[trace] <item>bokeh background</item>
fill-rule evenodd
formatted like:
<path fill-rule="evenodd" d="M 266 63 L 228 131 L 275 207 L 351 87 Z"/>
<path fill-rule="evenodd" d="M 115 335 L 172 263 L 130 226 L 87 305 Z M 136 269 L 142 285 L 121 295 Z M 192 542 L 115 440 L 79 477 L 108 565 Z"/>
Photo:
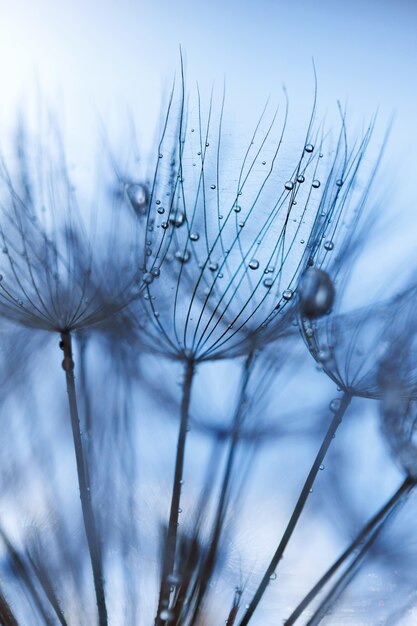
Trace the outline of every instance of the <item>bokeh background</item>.
<path fill-rule="evenodd" d="M 22 108 L 40 92 L 59 109 L 79 160 L 96 140 L 99 118 L 110 128 L 119 128 L 122 109 L 131 114 L 137 126 L 140 146 L 145 151 L 152 145 L 163 99 L 179 66 L 179 45 L 184 53 L 188 88 L 193 90 L 197 82 L 206 98 L 213 84 L 221 92 L 225 80 L 230 119 L 235 134 L 253 124 L 269 96 L 273 103 L 282 101 L 282 85 L 286 87 L 291 105 L 291 123 L 303 129 L 311 109 L 314 84 L 312 58 L 316 66 L 318 79 L 318 117 L 331 126 L 337 119 L 337 100 L 346 106 L 349 128 L 360 128 L 378 111 L 378 127 L 381 137 L 389 122 L 394 119 L 385 159 L 386 182 L 384 214 L 392 218 L 390 237 L 379 254 L 385 258 L 393 251 L 405 256 L 412 245 L 407 225 L 415 213 L 414 178 L 417 162 L 417 130 L 414 117 L 417 106 L 417 85 L 414 77 L 417 54 L 417 5 L 411 0 L 375 0 L 342 2 L 297 0 L 222 1 L 160 0 L 154 2 L 97 0 L 64 2 L 17 0 L 12 3 L 0 0 L 0 61 L 1 105 L 0 127 L 7 130 L 18 106 Z"/>
<path fill-rule="evenodd" d="M 227 114 L 230 132 L 245 142 L 267 99 L 280 103 L 284 85 L 290 101 L 290 128 L 296 133 L 304 129 L 310 115 L 314 92 L 313 59 L 317 74 L 318 96 L 317 117 L 329 127 L 338 122 L 337 100 L 346 108 L 349 129 L 362 129 L 377 111 L 376 140 L 368 155 L 370 163 L 375 158 L 387 127 L 392 124 L 377 191 L 384 222 L 390 225 L 366 261 L 370 277 L 380 267 L 386 268 L 387 276 L 410 270 L 415 262 L 417 141 L 417 86 L 414 74 L 417 62 L 417 3 L 410 0 L 350 2 L 269 0 L 247 1 L 156 0 L 152 1 L 63 0 L 0 0 L 0 131 L 7 141 L 19 111 L 25 111 L 41 98 L 57 109 L 63 124 L 71 158 L 87 163 L 96 147 L 100 126 L 104 124 L 113 138 L 120 138 L 133 118 L 144 159 L 154 150 L 154 139 L 164 101 L 174 76 L 179 74 L 180 46 L 184 55 L 187 85 L 192 91 L 197 83 L 207 98 L 213 85 L 218 95 L 226 84 Z M 331 484 L 331 470 L 343 465 L 343 457 L 348 449 L 357 469 L 343 480 L 344 491 L 332 496 L 336 531 L 321 534 L 301 572 L 294 568 L 298 555 L 309 556 L 310 537 L 324 527 L 320 515 L 320 494 L 316 501 L 317 522 L 301 527 L 300 539 L 282 572 L 288 583 L 289 597 L 272 596 L 259 620 L 264 624 L 278 606 L 298 590 L 298 577 L 315 580 L 317 548 L 327 564 L 343 543 L 338 512 L 353 492 L 349 519 L 344 519 L 348 531 L 370 514 L 398 483 L 399 475 L 391 464 L 378 434 L 375 417 L 363 409 L 344 432 L 332 455 L 327 480 Z M 290 469 L 303 467 L 303 447 L 294 455 L 294 434 L 277 467 L 273 442 L 262 449 L 263 460 L 253 484 L 264 486 L 261 494 L 255 492 L 242 519 L 235 561 L 231 566 L 256 569 L 267 557 L 275 536 L 276 520 L 284 519 L 291 509 L 291 491 L 298 484 Z M 274 471 L 288 471 L 287 503 L 283 507 L 269 498 L 275 482 Z M 364 615 L 369 607 L 347 606 L 336 623 L 358 626 L 366 622 Z M 384 591 L 376 573 L 369 572 L 363 584 L 371 584 L 380 603 Z M 417 618 L 412 612 L 397 623 L 412 626 Z M 315 386 L 310 381 L 301 395 L 307 401 Z M 161 438 L 166 432 L 165 421 L 155 426 Z M 380 482 L 364 479 L 366 467 Z M 266 522 L 261 534 L 258 527 L 259 514 Z M 372 451 L 362 445 L 365 440 L 375 442 Z M 147 508 L 152 509 L 152 498 L 149 494 Z M 151 401 L 149 411 L 158 411 Z"/>

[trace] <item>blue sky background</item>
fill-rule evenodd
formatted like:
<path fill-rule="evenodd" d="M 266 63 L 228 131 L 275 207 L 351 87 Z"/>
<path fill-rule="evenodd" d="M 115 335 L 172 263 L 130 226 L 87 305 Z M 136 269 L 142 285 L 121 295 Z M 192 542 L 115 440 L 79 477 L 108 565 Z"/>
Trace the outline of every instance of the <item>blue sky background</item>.
<path fill-rule="evenodd" d="M 282 84 L 288 89 L 292 119 L 303 130 L 311 107 L 313 88 L 312 57 L 316 63 L 319 91 L 318 114 L 330 127 L 337 118 L 337 99 L 347 106 L 349 127 L 358 128 L 379 109 L 378 136 L 382 134 L 393 113 L 395 120 L 385 160 L 384 182 L 391 193 L 381 212 L 394 217 L 394 224 L 398 227 L 384 253 L 415 246 L 409 235 L 413 229 L 403 227 L 415 216 L 415 173 L 417 169 L 417 88 L 415 74 L 417 55 L 417 4 L 410 1 L 353 1 L 344 3 L 327 0 L 261 0 L 257 2 L 182 0 L 131 1 L 63 0 L 0 0 L 0 129 L 8 130 L 16 113 L 16 105 L 25 106 L 38 85 L 62 115 L 78 155 L 85 152 L 96 141 L 98 113 L 111 128 L 119 123 L 121 110 L 132 112 L 144 148 L 150 146 L 161 109 L 161 100 L 179 66 L 179 44 L 184 52 L 188 84 L 192 87 L 198 81 L 204 95 L 214 83 L 220 90 L 225 79 L 228 105 L 235 123 L 249 131 L 268 97 L 274 102 L 282 101 Z"/>

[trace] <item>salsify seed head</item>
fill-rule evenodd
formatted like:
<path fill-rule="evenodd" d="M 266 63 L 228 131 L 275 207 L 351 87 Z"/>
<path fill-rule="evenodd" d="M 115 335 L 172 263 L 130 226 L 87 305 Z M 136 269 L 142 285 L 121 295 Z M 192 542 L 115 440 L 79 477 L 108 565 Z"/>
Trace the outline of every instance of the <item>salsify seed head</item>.
<path fill-rule="evenodd" d="M 46 138 L 30 140 L 21 126 L 17 135 L 14 158 L 2 159 L 0 171 L 0 312 L 5 317 L 27 327 L 64 332 L 95 325 L 112 316 L 125 307 L 140 293 L 141 283 L 138 277 L 138 261 L 142 239 L 139 235 L 141 224 L 137 219 L 121 210 L 120 201 L 110 201 L 98 193 L 87 200 L 84 192 L 78 193 L 70 178 L 60 134 L 56 128 L 50 129 Z"/>
<path fill-rule="evenodd" d="M 288 109 L 280 121 L 276 112 L 268 120 L 265 110 L 256 126 L 248 146 L 242 151 L 234 150 L 224 130 L 224 101 L 217 114 L 211 101 L 206 112 L 198 98 L 197 115 L 186 113 L 183 94 L 178 113 L 170 103 L 158 149 L 155 172 L 150 187 L 143 262 L 144 295 L 133 309 L 143 346 L 177 358 L 210 359 L 247 353 L 287 333 L 296 316 L 296 292 L 300 278 L 308 266 L 324 267 L 332 256 L 331 269 L 338 268 L 344 260 L 332 243 L 344 239 L 340 233 L 342 215 L 351 199 L 356 172 L 370 137 L 369 128 L 358 148 L 348 151 L 344 124 L 334 150 L 325 157 L 325 143 L 313 129 L 313 117 L 292 161 L 282 153 L 287 125 Z M 332 298 L 328 285 L 325 300 L 315 311 L 321 315 L 331 308 Z"/>

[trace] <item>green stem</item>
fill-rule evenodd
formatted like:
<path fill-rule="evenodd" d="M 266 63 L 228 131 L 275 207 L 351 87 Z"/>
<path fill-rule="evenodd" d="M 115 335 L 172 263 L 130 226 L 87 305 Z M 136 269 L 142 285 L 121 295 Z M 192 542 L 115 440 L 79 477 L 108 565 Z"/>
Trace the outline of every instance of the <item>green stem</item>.
<path fill-rule="evenodd" d="M 174 572 L 180 502 L 185 453 L 186 439 L 187 434 L 192 382 L 194 376 L 195 366 L 193 361 L 189 360 L 186 364 L 180 415 L 181 419 L 177 445 L 177 449 L 174 474 L 169 520 L 164 552 L 158 608 L 157 614 L 155 620 L 155 626 L 160 626 L 166 622 L 163 612 L 168 609 L 170 596 L 170 589 L 169 576 Z"/>
<path fill-rule="evenodd" d="M 69 332 L 62 332 L 60 346 L 64 353 L 64 358 L 62 365 L 65 372 L 72 432 L 77 471 L 79 490 L 85 531 L 93 574 L 99 622 L 99 626 L 107 626 L 108 622 L 104 588 L 104 583 L 102 567 L 101 548 L 95 522 L 92 504 L 89 477 L 84 455 L 78 410 L 74 374 L 74 364 L 73 360 L 71 336 Z"/>
<path fill-rule="evenodd" d="M 241 621 L 239 626 L 247 626 L 264 594 L 267 587 L 282 557 L 300 517 L 306 503 L 316 477 L 333 438 L 351 401 L 352 397 L 349 392 L 345 392 L 340 401 L 340 404 L 331 422 L 312 466 L 303 487 L 290 519 L 279 544 L 246 612 Z"/>

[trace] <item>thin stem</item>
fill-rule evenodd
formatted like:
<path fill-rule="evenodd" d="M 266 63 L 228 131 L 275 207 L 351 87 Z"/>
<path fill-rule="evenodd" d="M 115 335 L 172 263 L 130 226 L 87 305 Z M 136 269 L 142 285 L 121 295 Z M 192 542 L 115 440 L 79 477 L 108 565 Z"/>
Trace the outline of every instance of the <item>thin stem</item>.
<path fill-rule="evenodd" d="M 160 626 L 166 622 L 163 616 L 163 611 L 169 607 L 170 589 L 169 577 L 173 572 L 174 568 L 177 542 L 177 536 L 180 502 L 185 453 L 186 438 L 188 426 L 189 412 L 192 382 L 194 377 L 195 365 L 192 360 L 188 360 L 186 364 L 180 415 L 181 419 L 177 444 L 177 448 L 169 520 L 165 544 L 161 580 L 160 593 L 157 614 L 155 620 L 155 626 Z"/>
<path fill-rule="evenodd" d="M 351 554 L 355 552 L 368 538 L 368 537 L 374 530 L 386 517 L 396 505 L 405 496 L 410 492 L 414 485 L 413 481 L 407 477 L 405 480 L 394 494 L 379 510 L 362 529 L 354 540 L 348 547 L 327 571 L 299 604 L 290 616 L 285 622 L 285 626 L 292 626 L 295 622 L 303 613 L 306 608 Z"/>
<path fill-rule="evenodd" d="M 300 517 L 309 495 L 318 472 L 333 438 L 351 401 L 352 397 L 350 393 L 346 391 L 340 400 L 340 404 L 331 422 L 312 466 L 303 487 L 290 519 L 274 555 L 261 581 L 247 610 L 240 623 L 240 626 L 247 626 L 261 599 L 282 557 Z"/>
<path fill-rule="evenodd" d="M 8 626 L 19 626 L 17 621 L 6 599 L 0 589 L 0 623 L 5 624 Z"/>
<path fill-rule="evenodd" d="M 245 405 L 247 397 L 247 390 L 250 378 L 252 364 L 254 356 L 252 351 L 246 359 L 243 368 L 241 383 L 238 401 L 233 420 L 233 429 L 223 476 L 221 485 L 220 494 L 211 535 L 210 546 L 198 576 L 198 581 L 200 585 L 195 603 L 193 615 L 189 623 L 192 626 L 196 623 L 201 606 L 214 569 L 225 516 L 226 506 L 228 502 L 230 490 L 230 483 L 233 471 L 241 429 L 245 413 Z"/>
<path fill-rule="evenodd" d="M 95 522 L 91 498 L 90 482 L 84 455 L 77 403 L 74 374 L 74 364 L 72 356 L 72 349 L 71 336 L 69 332 L 62 332 L 60 346 L 64 353 L 64 358 L 62 365 L 65 372 L 75 456 L 76 458 L 77 474 L 83 519 L 93 575 L 99 622 L 99 626 L 107 626 L 108 622 L 107 611 L 105 599 L 104 584 L 102 565 L 101 548 Z"/>
<path fill-rule="evenodd" d="M 364 544 L 348 567 L 334 584 L 314 614 L 309 620 L 306 626 L 317 626 L 328 613 L 331 608 L 342 594 L 359 570 L 362 563 L 365 558 L 387 523 L 398 509 L 404 499 L 398 497 L 379 525 L 370 532 Z M 412 486 L 407 478 L 406 481 L 407 485 L 402 484 L 401 495 L 406 495 Z"/>

